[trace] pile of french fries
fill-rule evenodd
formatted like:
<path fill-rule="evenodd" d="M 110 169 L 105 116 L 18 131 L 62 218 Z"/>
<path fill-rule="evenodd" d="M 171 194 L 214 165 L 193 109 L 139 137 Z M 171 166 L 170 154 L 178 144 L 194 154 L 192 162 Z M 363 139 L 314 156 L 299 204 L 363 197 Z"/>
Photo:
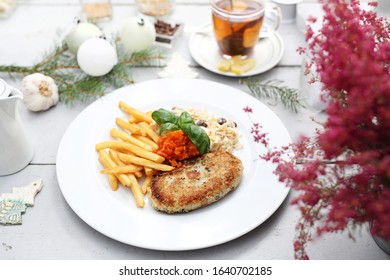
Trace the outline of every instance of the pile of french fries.
<path fill-rule="evenodd" d="M 128 115 L 128 120 L 120 118 L 116 118 L 116 123 L 117 127 L 111 129 L 110 134 L 113 140 L 106 141 L 98 143 L 95 147 L 98 154 L 99 161 L 104 168 L 100 173 L 107 174 L 112 190 L 117 190 L 120 184 L 131 189 L 134 196 L 137 207 L 143 208 L 145 204 L 144 197 L 151 183 L 153 174 L 156 170 L 163 171 L 172 171 L 174 167 L 164 164 L 165 159 L 154 152 L 158 147 L 157 142 L 160 136 L 155 131 L 151 125 L 153 121 L 150 114 L 138 110 L 130 106 L 123 101 L 119 101 L 119 108 Z"/>

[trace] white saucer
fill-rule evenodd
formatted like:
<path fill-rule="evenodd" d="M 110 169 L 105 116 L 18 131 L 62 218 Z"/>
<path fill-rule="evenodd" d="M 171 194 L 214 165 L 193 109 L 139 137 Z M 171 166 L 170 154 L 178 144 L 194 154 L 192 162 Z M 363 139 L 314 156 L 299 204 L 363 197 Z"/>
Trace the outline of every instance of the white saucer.
<path fill-rule="evenodd" d="M 226 76 L 241 77 L 251 76 L 265 72 L 273 68 L 282 58 L 284 51 L 284 43 L 281 35 L 277 32 L 267 38 L 260 39 L 254 49 L 253 57 L 256 61 L 256 66 L 251 70 L 239 76 L 233 73 L 219 71 L 217 67 L 223 58 L 221 56 L 215 39 L 212 32 L 207 33 L 194 33 L 191 38 L 189 44 L 190 53 L 195 61 L 203 67 L 212 72 Z"/>

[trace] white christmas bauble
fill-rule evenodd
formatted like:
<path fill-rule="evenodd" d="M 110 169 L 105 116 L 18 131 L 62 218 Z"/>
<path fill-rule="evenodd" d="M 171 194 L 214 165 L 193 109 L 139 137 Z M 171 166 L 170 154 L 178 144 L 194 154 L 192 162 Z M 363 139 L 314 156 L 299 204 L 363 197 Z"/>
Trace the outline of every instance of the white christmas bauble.
<path fill-rule="evenodd" d="M 118 61 L 116 52 L 114 47 L 107 41 L 101 38 L 91 38 L 82 43 L 78 50 L 77 55 L 77 61 L 81 69 L 87 74 L 91 76 L 102 76 L 110 72 L 115 65 L 116 65 Z"/>
<path fill-rule="evenodd" d="M 156 38 L 156 33 L 155 28 L 153 23 L 148 20 L 141 17 L 135 17 L 129 19 L 125 21 L 120 32 L 120 37 L 123 44 L 129 51 L 136 52 L 144 50 L 152 46 Z"/>
<path fill-rule="evenodd" d="M 66 36 L 65 41 L 70 51 L 75 54 L 77 53 L 78 49 L 82 43 L 88 39 L 95 37 L 99 37 L 102 33 L 100 29 L 95 25 L 91 23 L 85 22 L 79 22 L 70 33 Z"/>

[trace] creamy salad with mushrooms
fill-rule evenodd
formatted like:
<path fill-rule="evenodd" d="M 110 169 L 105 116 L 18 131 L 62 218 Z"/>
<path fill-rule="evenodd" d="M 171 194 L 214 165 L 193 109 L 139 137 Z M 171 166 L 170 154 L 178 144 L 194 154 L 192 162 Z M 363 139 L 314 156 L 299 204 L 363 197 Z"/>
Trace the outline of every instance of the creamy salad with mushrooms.
<path fill-rule="evenodd" d="M 173 107 L 172 110 L 173 113 L 178 116 L 183 112 L 188 112 L 191 116 L 197 125 L 201 127 L 205 130 L 209 137 L 211 142 L 211 146 L 210 151 L 224 150 L 226 151 L 233 152 L 233 150 L 243 148 L 239 141 L 240 136 L 238 132 L 237 125 L 234 121 L 229 120 L 223 117 L 217 116 L 207 110 L 195 108 L 189 108 Z"/>

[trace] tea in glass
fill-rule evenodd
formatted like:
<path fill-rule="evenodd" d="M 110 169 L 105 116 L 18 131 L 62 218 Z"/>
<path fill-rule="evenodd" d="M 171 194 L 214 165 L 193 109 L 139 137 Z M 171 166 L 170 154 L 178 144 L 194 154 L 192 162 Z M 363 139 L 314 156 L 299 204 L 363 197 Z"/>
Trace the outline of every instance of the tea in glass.
<path fill-rule="evenodd" d="M 232 57 L 240 54 L 243 57 L 247 57 L 251 55 L 259 37 L 260 30 L 262 26 L 264 18 L 265 5 L 263 1 L 249 0 L 212 0 L 212 15 L 214 35 L 215 35 L 220 50 L 225 57 Z"/>

